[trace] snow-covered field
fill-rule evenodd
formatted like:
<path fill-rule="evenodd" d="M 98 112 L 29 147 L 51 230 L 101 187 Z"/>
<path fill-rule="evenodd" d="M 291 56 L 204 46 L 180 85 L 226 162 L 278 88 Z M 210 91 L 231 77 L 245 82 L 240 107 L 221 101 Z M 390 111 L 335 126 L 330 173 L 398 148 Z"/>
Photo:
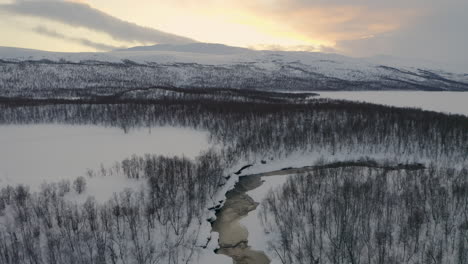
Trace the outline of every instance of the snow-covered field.
<path fill-rule="evenodd" d="M 43 183 L 54 183 L 64 180 L 72 181 L 78 176 L 86 176 L 88 168 L 99 174 L 92 177 L 85 177 L 87 182 L 85 192 L 79 195 L 71 191 L 65 198 L 81 203 L 86 201 L 87 197 L 92 196 L 99 202 L 108 201 L 114 193 L 118 193 L 127 188 L 140 189 L 146 182 L 141 180 L 129 179 L 121 173 L 106 176 L 102 175 L 101 168 L 106 169 L 112 168 L 115 162 L 128 158 L 132 155 L 142 155 L 148 153 L 169 156 L 184 156 L 190 158 L 194 158 L 212 146 L 209 142 L 207 132 L 177 127 L 158 127 L 134 129 L 125 132 L 120 128 L 85 125 L 73 125 L 43 124 L 39 125 L 0 125 L 0 188 L 9 185 L 25 184 L 33 191 L 37 191 Z M 195 263 L 232 263 L 228 257 L 215 254 L 214 250 L 217 246 L 217 239 L 216 234 L 211 234 L 212 239 L 206 249 L 199 251 L 194 259 Z M 200 247 L 206 243 L 206 238 L 210 235 L 211 227 L 208 221 L 202 223 L 194 222 L 189 228 L 188 233 L 194 232 L 198 238 Z M 0 228 L 5 228 L 5 223 L 13 223 L 8 214 L 0 216 Z M 168 243 L 168 238 L 161 239 L 158 243 Z M 211 212 L 206 211 L 207 215 L 211 216 Z M 157 233 L 156 229 L 152 231 Z"/>
<path fill-rule="evenodd" d="M 210 147 L 207 132 L 203 132 L 185 128 L 167 127 L 160 127 L 133 129 L 124 134 L 123 129 L 98 126 L 83 126 L 47 124 L 48 125 L 0 125 L 0 186 L 22 184 L 28 185 L 33 190 L 37 190 L 43 182 L 51 183 L 66 179 L 73 181 L 76 177 L 85 175 L 88 169 L 98 171 L 102 164 L 104 168 L 109 168 L 116 162 L 128 158 L 133 154 L 142 155 L 147 153 L 171 156 L 177 155 L 192 158 Z M 87 178 L 87 189 L 86 194 L 93 194 L 97 200 L 106 200 L 114 192 L 118 192 L 124 188 L 134 186 L 139 183 L 129 179 L 112 176 L 112 180 L 102 177 Z"/>
<path fill-rule="evenodd" d="M 318 92 L 322 98 L 326 98 L 365 102 L 400 107 L 410 107 L 419 108 L 426 110 L 449 113 L 468 115 L 468 92 L 439 92 L 409 91 L 363 91 L 341 92 Z"/>

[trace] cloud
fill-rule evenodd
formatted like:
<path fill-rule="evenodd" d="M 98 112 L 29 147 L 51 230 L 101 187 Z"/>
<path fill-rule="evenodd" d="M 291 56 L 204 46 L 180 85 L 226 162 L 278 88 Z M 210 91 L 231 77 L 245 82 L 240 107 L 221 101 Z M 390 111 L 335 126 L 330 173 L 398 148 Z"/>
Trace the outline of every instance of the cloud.
<path fill-rule="evenodd" d="M 96 42 L 83 38 L 79 38 L 71 37 L 64 35 L 53 30 L 47 28 L 43 26 L 39 26 L 35 28 L 34 27 L 33 31 L 39 34 L 54 38 L 65 40 L 77 43 L 82 45 L 87 46 L 100 51 L 108 51 L 117 49 L 123 47 L 119 47 Z"/>
<path fill-rule="evenodd" d="M 250 11 L 266 20 L 279 21 L 288 26 L 290 30 L 312 40 L 328 40 L 334 44 L 328 45 L 335 48 L 337 52 L 355 56 L 361 56 L 390 55 L 396 57 L 420 59 L 451 64 L 460 71 L 468 72 L 468 53 L 466 49 L 468 45 L 468 35 L 465 31 L 468 27 L 468 17 L 465 12 L 468 8 L 468 0 L 394 0 L 390 1 L 384 0 L 260 0 L 255 1 L 239 0 L 245 6 L 249 6 Z"/>
<path fill-rule="evenodd" d="M 128 7 L 128 15 L 133 15 L 137 20 L 143 13 L 147 16 L 140 21 L 145 21 L 154 13 L 155 19 L 164 15 L 166 28 L 174 28 L 178 31 L 187 30 L 185 35 L 196 35 L 202 41 L 220 42 L 224 44 L 250 46 L 259 49 L 322 51 L 340 53 L 355 56 L 370 56 L 382 54 L 407 58 L 413 57 L 468 65 L 468 35 L 465 31 L 468 26 L 468 1 L 464 0 L 333 0 L 152 0 L 127 1 L 123 0 L 110 1 L 82 0 L 73 2 L 61 0 L 0 0 L 0 2 L 11 1 L 7 4 L 0 4 L 0 9 L 14 15 L 31 16 L 55 21 L 60 23 L 106 33 L 116 40 L 129 45 L 133 42 L 140 44 L 167 43 L 172 44 L 194 42 L 191 39 L 163 32 L 124 21 L 93 8 L 99 6 L 108 10 L 113 10 L 113 4 L 119 5 L 119 11 L 108 11 L 117 14 Z M 85 39 L 67 37 L 70 33 L 55 35 L 45 31 L 40 32 L 36 32 L 56 38 L 61 38 L 91 46 L 102 43 L 87 43 Z M 198 21 L 199 17 L 206 18 L 203 22 Z"/>
<path fill-rule="evenodd" d="M 393 31 L 382 34 L 377 34 L 368 38 L 345 40 L 338 42 L 337 47 L 347 54 L 359 56 L 370 56 L 378 54 L 387 54 L 400 57 L 409 58 L 420 58 L 443 62 L 450 62 L 458 67 L 463 71 L 468 72 L 468 53 L 465 51 L 468 46 L 468 36 L 465 31 L 468 26 L 468 18 L 465 11 L 468 10 L 468 3 L 463 3 L 456 0 L 451 0 L 442 5 L 437 5 L 433 11 L 421 17 L 412 23 Z"/>
<path fill-rule="evenodd" d="M 248 46 L 248 48 L 258 50 L 282 51 L 298 51 L 317 52 L 334 53 L 338 52 L 334 48 L 322 45 L 290 45 L 286 46 L 286 45 L 264 44 L 257 44 L 259 45 L 254 45 Z"/>
<path fill-rule="evenodd" d="M 75 2 L 52 0 L 47 0 L 43 1 L 16 1 L 12 3 L 0 5 L 0 10 L 13 14 L 27 16 L 43 18 L 73 26 L 86 28 L 94 31 L 106 33 L 116 40 L 128 42 L 136 42 L 153 44 L 157 43 L 172 44 L 180 44 L 196 42 L 195 40 L 188 38 L 160 31 L 152 28 L 140 26 L 117 18 L 93 8 L 89 4 Z"/>
<path fill-rule="evenodd" d="M 282 21 L 289 26 L 290 29 L 303 35 L 312 40 L 318 40 L 325 41 L 329 43 L 335 43 L 336 41 L 361 38 L 365 36 L 393 31 L 409 23 L 419 13 L 425 11 L 421 8 L 411 8 L 407 6 L 399 5 L 395 5 L 390 7 L 384 6 L 377 6 L 371 3 L 365 4 L 360 1 L 353 1 L 353 4 L 348 1 L 312 1 L 290 0 L 276 0 L 276 6 L 256 7 L 255 12 L 260 13 L 265 19 L 269 19 L 275 21 Z"/>

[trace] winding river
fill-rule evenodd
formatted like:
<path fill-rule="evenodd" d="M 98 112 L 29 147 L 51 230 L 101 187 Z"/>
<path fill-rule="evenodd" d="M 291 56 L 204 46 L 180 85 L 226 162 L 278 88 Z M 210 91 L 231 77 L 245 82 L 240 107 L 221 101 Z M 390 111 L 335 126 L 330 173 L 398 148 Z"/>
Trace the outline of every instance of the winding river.
<path fill-rule="evenodd" d="M 300 168 L 290 168 L 255 174 L 240 176 L 238 181 L 232 190 L 227 192 L 225 204 L 216 214 L 217 218 L 212 224 L 212 230 L 219 233 L 219 248 L 216 253 L 228 256 L 233 259 L 234 264 L 267 264 L 271 261 L 264 252 L 255 250 L 249 246 L 248 241 L 249 232 L 239 221 L 248 215 L 248 213 L 256 209 L 259 204 L 246 193 L 257 188 L 263 184 L 261 177 L 287 175 L 309 172 L 313 170 L 334 168 L 347 167 L 361 167 L 378 168 L 386 170 L 416 170 L 425 169 L 424 165 L 419 163 L 407 164 L 399 164 L 391 166 L 387 165 L 379 165 L 378 163 L 370 161 L 363 162 L 336 162 L 323 165 L 312 166 L 308 166 Z"/>
<path fill-rule="evenodd" d="M 219 233 L 219 248 L 217 253 L 226 255 L 232 258 L 235 264 L 266 264 L 271 262 L 264 252 L 253 250 L 248 244 L 248 231 L 244 226 L 240 224 L 240 220 L 250 212 L 257 208 L 258 203 L 245 193 L 249 191 L 257 188 L 262 185 L 261 176 L 252 176 L 248 177 L 244 176 L 239 178 L 239 182 L 235 186 L 233 190 L 229 191 L 226 195 L 226 201 L 223 207 L 217 213 L 217 220 L 213 224 L 213 230 Z"/>

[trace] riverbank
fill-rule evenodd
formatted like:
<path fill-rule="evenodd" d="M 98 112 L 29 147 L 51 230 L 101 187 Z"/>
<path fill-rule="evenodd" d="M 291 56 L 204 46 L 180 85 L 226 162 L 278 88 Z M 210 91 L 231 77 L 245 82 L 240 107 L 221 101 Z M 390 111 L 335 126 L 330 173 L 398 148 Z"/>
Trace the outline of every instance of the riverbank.
<path fill-rule="evenodd" d="M 212 231 L 218 232 L 219 236 L 217 253 L 231 257 L 235 264 L 267 264 L 271 263 L 270 258 L 265 254 L 267 241 L 261 228 L 261 222 L 256 210 L 260 202 L 268 191 L 275 187 L 282 185 L 287 179 L 282 177 L 288 175 L 303 173 L 314 170 L 345 167 L 361 167 L 376 168 L 386 170 L 416 170 L 425 169 L 425 165 L 418 163 L 388 165 L 390 164 L 380 164 L 374 161 L 371 160 L 367 161 L 356 161 L 334 162 L 322 165 L 308 166 L 297 168 L 287 168 L 261 173 L 240 176 L 238 181 L 233 188 L 226 193 L 226 199 L 223 206 L 217 209 L 216 220 L 212 222 Z M 261 177 L 276 178 L 271 181 L 267 180 L 267 184 L 263 185 L 265 181 Z"/>
<path fill-rule="evenodd" d="M 258 202 L 254 201 L 250 196 L 246 194 L 249 191 L 258 188 L 262 183 L 260 175 L 251 177 L 241 177 L 233 189 L 226 194 L 226 201 L 223 207 L 216 213 L 217 219 L 212 226 L 214 231 L 219 233 L 219 248 L 216 253 L 229 256 L 233 259 L 235 264 L 267 264 L 271 262 L 264 252 L 254 250 L 249 246 L 248 241 L 249 233 L 246 227 L 241 224 L 240 220 L 247 216 L 249 212 L 254 210 L 258 207 Z"/>

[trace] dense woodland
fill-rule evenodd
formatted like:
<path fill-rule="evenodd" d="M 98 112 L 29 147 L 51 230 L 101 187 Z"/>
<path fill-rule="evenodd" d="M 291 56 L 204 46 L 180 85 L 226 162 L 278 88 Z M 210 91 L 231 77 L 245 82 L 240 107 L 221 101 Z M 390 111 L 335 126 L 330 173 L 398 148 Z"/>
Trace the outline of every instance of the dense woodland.
<path fill-rule="evenodd" d="M 422 263 L 431 264 L 454 263 L 461 264 L 468 263 L 468 170 L 464 168 L 459 170 L 449 168 L 443 169 L 434 165 L 424 170 L 404 170 L 392 171 L 381 169 L 357 167 L 322 169 L 291 177 L 284 186 L 268 194 L 261 206 L 261 214 L 265 229 L 273 238 L 269 245 L 270 253 L 280 259 L 282 263 L 367 263 Z"/>
<path fill-rule="evenodd" d="M 117 126 L 127 130 L 137 127 L 167 126 L 180 126 L 209 131 L 211 140 L 224 146 L 224 159 L 229 162 L 240 158 L 275 157 L 287 156 L 293 152 L 318 152 L 333 156 L 341 153 L 363 156 L 382 156 L 414 161 L 463 162 L 467 160 L 468 148 L 468 118 L 463 116 L 449 115 L 412 109 L 405 109 L 358 103 L 320 99 L 311 100 L 300 103 L 283 102 L 271 101 L 252 102 L 213 100 L 156 100 L 150 101 L 123 99 L 110 105 L 107 101 L 96 103 L 84 100 L 67 101 L 27 100 L 23 101 L 7 100 L 0 104 L 0 124 L 47 123 L 90 124 L 112 126 Z"/>
<path fill-rule="evenodd" d="M 395 263 L 412 255 L 409 251 L 419 252 L 406 263 L 416 263 L 431 255 L 437 262 L 441 251 L 443 263 L 464 263 L 455 261 L 466 260 L 460 248 L 466 238 L 466 217 L 468 193 L 466 185 L 466 171 L 460 169 L 468 160 L 468 117 L 423 111 L 321 99 L 307 100 L 304 96 L 258 92 L 248 95 L 222 90 L 219 96 L 207 96 L 205 90 L 181 96 L 157 97 L 144 100 L 128 95 L 145 89 L 116 95 L 83 99 L 40 99 L 0 98 L 0 124 L 35 124 L 42 123 L 87 124 L 121 127 L 125 132 L 138 127 L 179 126 L 208 131 L 216 149 L 203 154 L 196 160 L 148 156 L 128 158 L 114 167 L 89 172 L 87 177 L 123 174 L 130 178 L 145 179 L 145 189 L 122 192 L 106 203 L 98 204 L 91 198 L 82 205 L 66 198 L 71 194 L 78 195 L 86 186 L 86 178 L 44 186 L 40 192 L 30 192 L 26 186 L 3 187 L 0 197 L 0 213 L 11 219 L 0 227 L 0 263 L 165 263 L 191 263 L 206 241 L 198 233 L 208 203 L 233 169 L 241 162 L 286 157 L 295 153 L 319 153 L 328 159 L 371 157 L 399 162 L 434 163 L 432 171 L 404 172 L 383 172 L 379 169 L 323 169 L 320 174 L 294 178 L 284 188 L 303 183 L 302 188 L 319 188 L 320 192 L 277 190 L 263 207 L 266 213 L 299 199 L 295 206 L 310 206 L 322 201 L 333 207 L 323 211 L 317 206 L 305 210 L 292 206 L 284 218 L 297 216 L 298 230 L 282 230 L 283 218 L 272 218 L 265 222 L 272 233 L 284 234 L 288 243 L 271 244 L 286 263 L 307 263 L 319 259 L 321 263 Z M 299 239 L 306 239 L 307 245 L 287 240 L 305 228 L 301 221 L 309 221 L 309 216 L 324 229 L 306 229 L 312 232 L 329 232 L 327 242 L 316 251 L 317 234 L 306 233 Z M 404 242 L 398 240 L 403 232 L 378 220 L 382 215 L 387 223 L 400 216 L 411 229 L 405 233 Z M 446 242 L 437 240 L 442 231 L 446 232 Z M 357 232 L 364 232 L 367 237 L 359 238 Z M 371 227 L 355 226 L 371 222 Z M 330 246 L 337 238 L 341 244 Z M 309 256 L 296 256 L 299 251 Z M 385 251 L 375 256 L 377 249 Z M 371 217 L 363 220 L 366 213 Z M 430 189 L 439 186 L 443 189 Z"/>
<path fill-rule="evenodd" d="M 200 228 L 207 220 L 204 214 L 209 202 L 222 181 L 223 166 L 217 154 L 209 150 L 194 161 L 176 157 L 172 158 L 149 155 L 142 157 L 133 156 L 112 167 L 88 172 L 89 177 L 113 177 L 117 174 L 122 174 L 131 179 L 143 179 L 148 183 L 140 190 L 128 189 L 118 194 L 104 204 L 99 204 L 91 196 L 82 205 L 73 201 L 73 196 L 82 193 L 86 187 L 86 177 L 80 177 L 71 184 L 68 180 L 57 183 L 44 184 L 39 192 L 35 193 L 30 192 L 27 186 L 5 187 L 0 190 L 0 215 L 5 216 L 5 225 L 0 225 L 0 263 L 8 264 L 29 263 L 68 263 L 72 264 L 107 263 L 186 263 L 195 259 L 206 244 L 208 238 L 200 234 Z"/>

